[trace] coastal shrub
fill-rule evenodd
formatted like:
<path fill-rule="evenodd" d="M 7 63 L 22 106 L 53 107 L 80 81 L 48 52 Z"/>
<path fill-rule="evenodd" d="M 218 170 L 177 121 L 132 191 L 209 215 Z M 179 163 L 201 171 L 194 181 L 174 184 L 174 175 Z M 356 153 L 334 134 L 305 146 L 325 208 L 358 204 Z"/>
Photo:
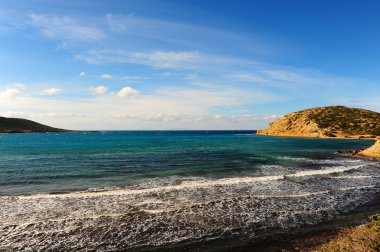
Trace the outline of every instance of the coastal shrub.
<path fill-rule="evenodd" d="M 362 252 L 376 252 L 380 251 L 380 214 L 376 214 L 371 216 L 370 217 L 370 222 L 363 226 L 352 228 L 345 228 L 341 230 L 337 236 L 327 243 L 323 245 L 315 251 L 328 252 L 349 252 L 353 251 Z"/>
<path fill-rule="evenodd" d="M 310 113 L 308 117 L 316 122 L 321 129 L 334 130 L 342 131 L 349 135 L 356 135 L 365 134 L 380 135 L 380 114 L 375 112 L 370 111 L 361 109 L 353 109 L 341 106 L 333 106 L 329 107 L 326 107 L 322 109 L 317 109 Z"/>
<path fill-rule="evenodd" d="M 373 231 L 378 232 L 380 233 L 380 214 L 376 214 L 371 216 L 370 217 L 370 221 L 367 225 L 367 227 Z"/>

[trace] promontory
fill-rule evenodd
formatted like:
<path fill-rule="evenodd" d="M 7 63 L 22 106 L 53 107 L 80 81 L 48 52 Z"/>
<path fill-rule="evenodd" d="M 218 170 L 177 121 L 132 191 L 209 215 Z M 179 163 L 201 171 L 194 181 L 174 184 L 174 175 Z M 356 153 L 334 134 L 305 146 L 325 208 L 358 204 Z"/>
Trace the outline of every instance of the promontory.
<path fill-rule="evenodd" d="M 300 137 L 323 138 L 366 138 L 377 139 L 376 143 L 369 148 L 363 150 L 355 151 L 355 155 L 380 158 L 380 113 L 368 110 L 356 108 L 351 108 L 343 106 L 329 106 L 327 107 L 319 107 L 302 110 L 288 114 L 271 123 L 268 128 L 257 131 L 257 135 L 281 136 L 288 137 Z"/>
<path fill-rule="evenodd" d="M 283 136 L 292 137 L 336 138 L 375 138 L 380 135 L 380 113 L 368 110 L 356 108 L 350 108 L 343 106 L 329 106 L 327 107 L 319 107 L 307 109 L 291 113 L 286 115 L 271 123 L 267 129 L 257 131 L 257 135 Z"/>
<path fill-rule="evenodd" d="M 0 133 L 33 133 L 42 132 L 71 132 L 68 130 L 66 130 L 52 127 L 41 124 L 30 120 L 17 118 L 12 118 L 0 117 Z"/>

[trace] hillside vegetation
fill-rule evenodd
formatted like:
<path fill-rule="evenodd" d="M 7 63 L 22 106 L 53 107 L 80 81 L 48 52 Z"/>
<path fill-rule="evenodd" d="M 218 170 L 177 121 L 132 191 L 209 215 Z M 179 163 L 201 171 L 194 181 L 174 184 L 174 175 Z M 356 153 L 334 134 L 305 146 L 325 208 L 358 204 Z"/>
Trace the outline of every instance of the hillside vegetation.
<path fill-rule="evenodd" d="M 23 133 L 44 132 L 68 132 L 68 130 L 66 130 L 50 127 L 30 120 L 14 118 L 10 118 L 0 117 L 0 133 Z"/>
<path fill-rule="evenodd" d="M 307 109 L 291 113 L 282 117 L 271 124 L 268 128 L 257 132 L 258 135 L 288 136 L 301 137 L 331 137 L 354 138 L 375 138 L 376 136 L 380 136 L 380 113 L 374 112 L 369 110 L 354 108 L 350 108 L 342 106 L 331 106 L 327 107 L 320 107 Z"/>
<path fill-rule="evenodd" d="M 352 228 L 348 228 L 342 229 L 338 236 L 333 238 L 332 240 L 318 248 L 311 251 L 326 252 L 347 252 L 349 251 L 376 252 L 380 251 L 380 214 L 377 214 L 370 217 L 370 222 L 363 226 Z"/>

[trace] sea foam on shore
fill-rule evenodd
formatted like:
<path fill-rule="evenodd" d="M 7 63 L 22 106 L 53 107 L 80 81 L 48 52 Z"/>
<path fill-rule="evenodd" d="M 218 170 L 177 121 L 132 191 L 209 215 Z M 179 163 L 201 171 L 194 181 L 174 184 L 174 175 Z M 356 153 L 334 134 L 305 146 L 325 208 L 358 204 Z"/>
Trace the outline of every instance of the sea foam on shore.
<path fill-rule="evenodd" d="M 217 179 L 193 177 L 177 177 L 148 180 L 130 187 L 96 192 L 78 192 L 58 194 L 40 194 L 25 196 L 8 196 L 0 197 L 0 232 L 1 242 L 0 249 L 11 250 L 44 250 L 51 251 L 69 249 L 82 251 L 94 249 L 101 250 L 143 249 L 151 247 L 172 246 L 182 244 L 203 243 L 214 240 L 234 239 L 241 242 L 246 242 L 280 233 L 284 233 L 331 220 L 340 215 L 352 212 L 370 202 L 380 190 L 380 178 L 378 174 L 378 165 L 368 160 L 343 158 L 337 160 L 335 166 L 283 175 L 252 177 L 248 176 Z"/>

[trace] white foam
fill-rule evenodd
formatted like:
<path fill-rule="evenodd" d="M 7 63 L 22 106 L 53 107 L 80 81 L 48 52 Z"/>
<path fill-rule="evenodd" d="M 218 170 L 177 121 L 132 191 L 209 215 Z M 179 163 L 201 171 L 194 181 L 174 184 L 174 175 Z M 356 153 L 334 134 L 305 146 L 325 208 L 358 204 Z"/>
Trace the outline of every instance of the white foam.
<path fill-rule="evenodd" d="M 156 179 L 134 187 L 96 192 L 81 192 L 58 195 L 38 195 L 0 198 L 0 237 L 5 237 L 0 245 L 18 251 L 28 248 L 37 251 L 48 248 L 52 250 L 83 250 L 84 246 L 90 250 L 132 250 L 151 246 L 170 245 L 179 242 L 195 242 L 199 244 L 208 239 L 226 238 L 241 239 L 256 237 L 260 235 L 272 235 L 276 232 L 289 232 L 300 227 L 332 220 L 342 212 L 349 212 L 371 201 L 375 191 L 379 189 L 380 180 L 375 179 L 377 168 L 360 169 L 358 165 L 349 167 L 331 167 L 320 170 L 296 172 L 292 174 L 298 176 L 297 181 L 307 180 L 308 176 L 325 175 L 320 179 L 310 180 L 306 183 L 295 183 L 291 180 L 285 180 L 283 175 L 276 176 L 246 177 L 215 179 L 197 178 L 172 178 Z M 348 171 L 354 169 L 359 169 L 353 173 L 348 173 L 334 177 L 328 174 Z M 347 180 L 322 179 L 345 177 Z"/>
<path fill-rule="evenodd" d="M 365 166 L 363 165 L 356 165 L 352 166 L 338 167 L 329 168 L 318 170 L 309 170 L 298 172 L 294 174 L 291 174 L 285 176 L 287 177 L 302 177 L 306 176 L 323 175 L 331 174 L 336 173 L 341 173 L 352 170 L 362 168 Z"/>
<path fill-rule="evenodd" d="M 362 175 L 358 175 L 354 176 L 335 176 L 331 178 L 338 179 L 367 179 L 380 178 L 380 176 L 363 175 Z"/>
<path fill-rule="evenodd" d="M 314 160 L 307 158 L 296 157 L 286 156 L 281 156 L 276 158 L 279 158 L 277 159 L 284 160 L 300 161 L 306 162 L 310 162 L 314 161 Z"/>
<path fill-rule="evenodd" d="M 168 185 L 154 186 L 149 188 L 135 189 L 126 188 L 122 189 L 100 190 L 94 190 L 83 192 L 75 192 L 64 194 L 51 195 L 49 194 L 40 194 L 24 196 L 19 196 L 20 199 L 41 198 L 64 198 L 68 197 L 72 198 L 79 197 L 95 197 L 100 195 L 104 196 L 109 195 L 131 195 L 153 193 L 199 188 L 206 188 L 222 186 L 228 186 L 240 184 L 249 184 L 261 182 L 268 182 L 280 180 L 293 177 L 303 177 L 341 173 L 352 170 L 362 168 L 364 165 L 355 165 L 356 166 L 326 168 L 321 170 L 309 170 L 297 172 L 292 174 L 272 176 L 255 176 L 239 177 L 216 179 L 212 179 L 198 178 L 197 180 L 183 181 L 179 184 L 175 185 Z"/>
<path fill-rule="evenodd" d="M 153 193 L 165 191 L 170 191 L 186 189 L 195 188 L 203 188 L 221 186 L 226 186 L 243 183 L 250 183 L 270 181 L 280 180 L 284 178 L 282 174 L 281 176 L 273 176 L 251 177 L 244 177 L 228 178 L 211 180 L 209 179 L 201 179 L 197 181 L 184 181 L 179 185 L 175 185 L 161 186 L 152 188 L 138 189 L 118 189 L 106 191 L 99 190 L 82 192 L 75 192 L 64 194 L 50 195 L 52 194 L 40 194 L 24 196 L 18 196 L 19 199 L 42 198 L 64 198 L 68 197 L 72 198 L 79 197 L 93 197 L 111 195 L 129 195 L 140 194 Z"/>

